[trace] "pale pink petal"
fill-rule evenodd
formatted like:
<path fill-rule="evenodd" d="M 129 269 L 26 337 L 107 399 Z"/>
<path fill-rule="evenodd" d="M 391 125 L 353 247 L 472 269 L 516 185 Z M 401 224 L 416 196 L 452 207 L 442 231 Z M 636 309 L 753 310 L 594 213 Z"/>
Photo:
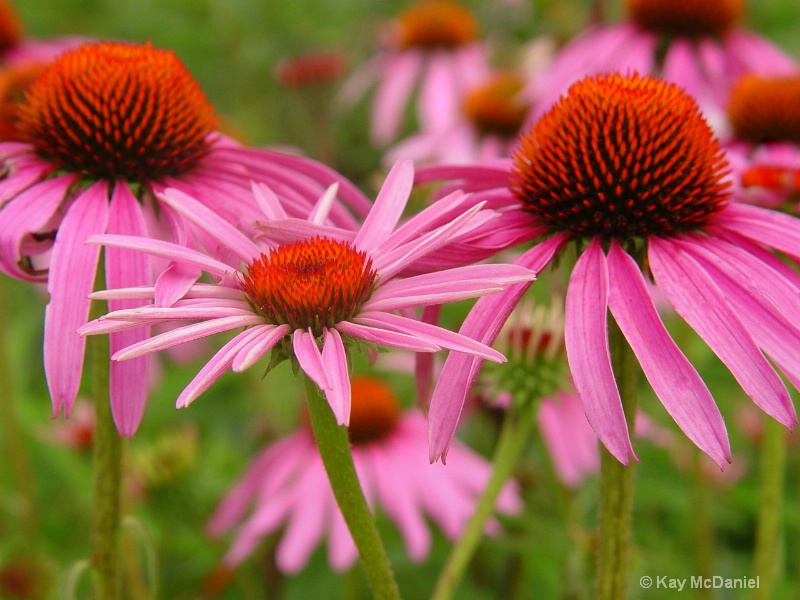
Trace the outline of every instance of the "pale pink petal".
<path fill-rule="evenodd" d="M 354 246 L 359 250 L 370 252 L 385 240 L 395 228 L 404 210 L 410 194 L 414 179 L 414 170 L 412 161 L 400 161 L 395 164 L 388 174 L 377 196 L 374 206 L 365 219 L 353 242 Z"/>
<path fill-rule="evenodd" d="M 579 397 L 573 394 L 559 393 L 557 399 L 544 397 L 537 414 L 537 424 L 558 478 L 565 485 L 571 488 L 577 488 L 586 476 L 600 471 L 600 456 L 597 437 L 586 418 Z"/>
<path fill-rule="evenodd" d="M 735 202 L 730 202 L 718 216 L 718 220 L 723 226 L 764 246 L 782 251 L 789 255 L 796 261 L 800 261 L 800 220 L 796 217 L 771 210 Z"/>
<path fill-rule="evenodd" d="M 270 187 L 263 183 L 253 181 L 251 185 L 253 194 L 261 210 L 268 219 L 283 219 L 288 218 L 283 206 L 277 196 Z"/>
<path fill-rule="evenodd" d="M 796 73 L 798 66 L 797 61 L 789 54 L 785 52 L 769 40 L 761 36 L 742 29 L 736 29 L 727 33 L 724 39 L 724 44 L 726 53 L 740 70 L 738 74 L 752 71 L 769 75 L 786 75 Z"/>
<path fill-rule="evenodd" d="M 410 50 L 405 52 L 388 55 L 381 69 L 384 75 L 376 90 L 371 111 L 371 132 L 374 143 L 378 145 L 384 145 L 397 135 L 402 123 L 405 108 L 412 93 L 416 79 L 422 68 L 423 56 L 421 51 Z"/>
<path fill-rule="evenodd" d="M 48 286 L 50 300 L 46 308 L 44 324 L 44 365 L 55 416 L 64 408 L 66 416 L 70 413 L 80 384 L 86 340 L 76 332 L 88 319 L 90 304 L 89 295 L 95 282 L 100 247 L 84 244 L 87 236 L 105 231 L 108 217 L 108 186 L 104 183 L 95 183 L 76 198 L 60 225 L 51 256 Z"/>
<path fill-rule="evenodd" d="M 315 337 L 310 330 L 296 329 L 293 334 L 293 345 L 294 353 L 302 370 L 317 386 L 321 390 L 327 394 L 331 387 L 325 369 L 320 351 L 317 345 Z"/>
<path fill-rule="evenodd" d="M 110 397 L 113 416 L 118 430 L 123 436 L 132 437 L 142 419 L 148 393 L 147 356 L 124 362 L 112 361 L 110 367 Z M 147 285 L 152 283 L 150 259 L 146 254 L 108 247 L 105 254 L 106 287 L 118 288 Z M 117 180 L 112 194 L 107 229 L 108 233 L 141 236 L 147 235 L 147 227 L 140 203 L 133 195 L 125 182 Z M 109 334 L 109 349 L 111 354 L 147 338 L 149 334 L 148 326 Z M 114 311 L 138 306 L 140 302 L 133 300 L 109 300 L 108 311 Z"/>
<path fill-rule="evenodd" d="M 607 307 L 608 303 L 608 272 L 605 258 L 600 241 L 593 239 L 578 260 L 571 274 L 565 301 L 565 341 L 568 359 L 576 389 L 580 395 L 588 421 L 603 444 L 623 465 L 628 465 L 630 457 L 635 458 L 619 392 L 612 368 L 609 351 Z"/>
<path fill-rule="evenodd" d="M 185 296 L 188 291 L 195 283 L 201 274 L 201 270 L 194 266 L 178 262 L 172 262 L 158 277 L 155 285 L 154 294 L 154 302 L 157 306 L 166 307 L 172 306 L 177 301 Z"/>
<path fill-rule="evenodd" d="M 711 277 L 709 271 L 676 245 L 665 240 L 651 240 L 648 253 L 651 269 L 658 285 L 676 311 L 701 337 L 728 368 L 745 391 L 760 406 L 785 406 L 786 402 L 780 402 L 780 398 L 786 398 L 785 388 L 759 349 L 751 334 L 742 322 L 739 313 L 731 308 L 730 300 L 718 284 L 725 280 L 720 277 Z"/>
<path fill-rule="evenodd" d="M 195 377 L 180 394 L 176 402 L 176 408 L 186 407 L 212 385 L 225 371 L 229 369 L 235 357 L 241 349 L 253 340 L 261 332 L 248 330 L 237 335 L 220 349 L 204 366 Z"/>
<path fill-rule="evenodd" d="M 460 96 L 461 90 L 456 81 L 457 72 L 453 60 L 452 52 L 448 50 L 433 50 L 428 58 L 426 70 L 420 87 L 419 98 L 417 105 L 418 109 L 419 129 L 423 131 L 436 131 L 450 126 L 460 115 Z"/>
<path fill-rule="evenodd" d="M 373 312 L 363 312 L 353 319 L 357 323 L 420 336 L 424 339 L 439 345 L 443 348 L 466 353 L 497 362 L 505 362 L 505 357 L 500 353 L 490 347 L 478 342 L 471 338 L 440 327 L 391 313 Z"/>
<path fill-rule="evenodd" d="M 259 325 L 253 328 L 254 330 L 258 329 L 261 333 L 252 343 L 242 349 L 235 358 L 232 364 L 232 371 L 237 372 L 244 371 L 257 362 L 267 352 L 272 349 L 277 342 L 287 335 L 291 334 L 291 327 L 285 324 L 278 326 L 268 324 L 264 325 Z"/>
<path fill-rule="evenodd" d="M 347 356 L 341 336 L 336 329 L 326 329 L 323 348 L 321 354 L 322 362 L 330 388 L 326 393 L 326 397 L 339 425 L 349 426 L 351 399 L 351 388 Z"/>
<path fill-rule="evenodd" d="M 328 543 L 328 559 L 331 566 L 334 571 L 342 572 L 352 567 L 358 558 L 359 554 L 342 514 L 335 502 L 332 496 L 326 499 L 326 504 L 331 506 L 330 512 L 330 517 L 329 530 L 327 539 Z"/>
<path fill-rule="evenodd" d="M 439 345 L 427 340 L 418 338 L 418 336 L 390 331 L 380 328 L 370 327 L 353 322 L 343 321 L 336 324 L 336 328 L 343 334 L 381 346 L 391 347 L 419 352 L 435 352 L 441 349 Z"/>
<path fill-rule="evenodd" d="M 639 268 L 631 257 L 621 249 L 617 243 L 612 243 L 608 256 L 608 269 L 610 283 L 608 305 L 617 323 L 628 341 L 656 395 L 687 437 L 712 458 L 724 469 L 725 464 L 731 462 L 730 447 L 724 422 L 719 410 L 703 380 L 667 332 L 655 308 Z"/>

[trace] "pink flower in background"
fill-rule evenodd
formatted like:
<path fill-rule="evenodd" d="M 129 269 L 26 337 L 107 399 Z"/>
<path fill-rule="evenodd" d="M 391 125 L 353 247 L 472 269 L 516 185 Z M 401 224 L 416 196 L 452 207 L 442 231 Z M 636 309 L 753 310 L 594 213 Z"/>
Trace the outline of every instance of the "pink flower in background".
<path fill-rule="evenodd" d="M 783 73 L 797 68 L 796 61 L 768 40 L 739 26 L 745 11 L 745 0 L 625 0 L 627 20 L 622 24 L 593 27 L 567 44 L 556 56 L 548 70 L 532 82 L 530 92 L 535 100 L 535 119 L 542 115 L 571 84 L 585 76 L 617 71 L 627 74 L 634 72 L 654 75 L 675 83 L 694 97 L 715 128 L 724 123 L 724 111 L 731 87 L 741 75 L 748 72 Z"/>
<path fill-rule="evenodd" d="M 751 74 L 742 77 L 734 87 L 728 105 L 728 116 L 730 133 L 725 140 L 726 149 L 734 170 L 734 180 L 740 188 L 739 196 L 746 201 L 770 207 L 778 207 L 786 201 L 796 200 L 800 189 L 800 70 L 787 75 L 770 77 Z M 788 210 L 796 210 L 796 204 Z"/>
<path fill-rule="evenodd" d="M 0 143 L 4 175 L 0 182 L 0 270 L 13 277 L 31 281 L 47 281 L 50 298 L 45 315 L 44 363 L 54 411 L 70 413 L 80 382 L 86 341 L 75 332 L 86 321 L 99 258 L 99 246 L 84 244 L 88 235 L 103 233 L 143 236 L 163 236 L 189 246 L 205 243 L 201 230 L 193 230 L 166 204 L 157 208 L 159 193 L 166 185 L 191 194 L 221 217 L 243 226 L 260 214 L 251 192 L 251 179 L 268 181 L 295 216 L 306 216 L 322 190 L 338 181 L 342 198 L 363 215 L 371 204 L 355 187 L 326 167 L 307 159 L 242 147 L 216 133 L 213 110 L 196 82 L 173 53 L 146 45 L 123 43 L 94 43 L 64 53 L 36 78 L 19 110 L 21 143 Z M 114 418 L 121 433 L 130 437 L 139 425 L 145 401 L 147 379 L 143 360 L 112 364 L 110 385 Z M 152 284 L 155 273 L 147 255 L 109 247 L 105 257 L 105 279 L 110 288 Z M 172 265 L 157 279 L 155 302 L 166 307 L 182 295 L 199 274 L 199 268 Z M 115 333 L 110 341 L 113 352 L 148 337 L 146 329 Z M 330 211 L 330 222 L 353 228 L 357 221 L 346 206 L 337 204 Z M 127 300 L 114 300 L 112 310 L 135 306 Z"/>
<path fill-rule="evenodd" d="M 430 552 L 431 536 L 425 517 L 430 518 L 451 541 L 457 539 L 475 508 L 476 501 L 490 475 L 490 463 L 462 444 L 455 443 L 451 451 L 455 460 L 453 466 L 429 465 L 426 452 L 427 425 L 423 416 L 415 410 L 402 412 L 393 393 L 386 384 L 372 377 L 356 376 L 352 380 L 352 416 L 349 429 L 355 466 L 366 497 L 371 506 L 387 515 L 401 533 L 409 557 L 416 562 L 424 560 Z M 353 565 L 357 558 L 357 551 L 334 498 L 311 431 L 305 427 L 263 449 L 217 508 L 208 525 L 208 532 L 216 538 L 235 527 L 234 541 L 223 561 L 234 567 L 245 559 L 266 536 L 283 528 L 283 534 L 277 548 L 277 566 L 282 572 L 292 574 L 302 570 L 311 554 L 325 537 L 327 541 L 328 562 L 334 570 L 341 571 Z M 508 482 L 499 496 L 495 509 L 502 514 L 516 514 L 522 507 L 516 485 Z M 488 530 L 496 530 L 498 523 L 492 520 Z"/>
<path fill-rule="evenodd" d="M 654 392 L 684 433 L 722 467 L 731 458 L 725 423 L 704 381 L 670 336 L 657 312 L 645 278 L 650 276 L 677 313 L 698 333 L 762 410 L 790 428 L 798 421 L 788 391 L 766 356 L 797 386 L 800 382 L 800 285 L 795 271 L 771 252 L 775 250 L 800 261 L 800 220 L 784 214 L 730 201 L 730 183 L 722 149 L 693 100 L 674 85 L 648 77 L 611 75 L 583 79 L 524 136 L 512 162 L 498 167 L 433 167 L 421 173 L 420 183 L 439 177 L 453 180 L 444 186 L 476 190 L 472 201 L 491 196 L 498 210 L 505 193 L 509 227 L 509 243 L 517 243 L 523 230 L 534 245 L 515 262 L 540 273 L 573 240 L 580 252 L 569 280 L 565 301 L 566 349 L 571 372 L 590 424 L 609 451 L 626 465 L 634 453 L 608 352 L 608 309 L 633 350 Z M 430 406 L 431 460 L 444 457 L 468 391 L 480 367 L 481 360 L 451 354 L 442 370 Z M 528 285 L 521 283 L 493 297 L 478 300 L 459 332 L 490 345 Z"/>
<path fill-rule="evenodd" d="M 406 110 L 416 92 L 416 113 L 420 129 L 427 131 L 448 128 L 459 111 L 459 104 L 464 92 L 479 80 L 487 70 L 488 54 L 485 45 L 479 41 L 480 29 L 476 17 L 464 6 L 452 0 L 421 0 L 397 16 L 386 36 L 383 50 L 355 72 L 343 91 L 344 98 L 352 102 L 364 95 L 370 85 L 376 85 L 371 111 L 371 133 L 374 143 L 382 146 L 392 141 L 401 131 Z"/>
<path fill-rule="evenodd" d="M 339 424 L 349 423 L 350 393 L 346 347 L 358 342 L 425 352 L 448 349 L 502 362 L 503 355 L 469 338 L 410 317 L 408 309 L 477 297 L 501 291 L 506 285 L 531 280 L 531 271 L 514 265 L 473 265 L 403 278 L 397 274 L 445 245 L 461 230 L 487 222 L 480 204 L 464 209 L 465 196 L 458 193 L 398 226 L 413 184 L 413 166 L 409 162 L 397 164 L 388 175 L 374 205 L 358 232 L 326 225 L 328 211 L 335 198 L 335 186 L 324 195 L 308 220 L 287 219 L 281 204 L 265 185 L 253 188 L 266 219 L 257 243 L 190 197 L 177 190 L 166 190 L 160 200 L 216 241 L 227 261 L 175 244 L 126 235 L 94 235 L 89 242 L 156 255 L 206 271 L 217 283 L 192 285 L 182 299 L 167 308 L 154 303 L 127 310 L 116 310 L 80 329 L 83 335 L 125 331 L 156 323 L 199 321 L 119 349 L 111 358 L 122 362 L 216 333 L 246 328 L 227 343 L 205 366 L 179 396 L 177 406 L 187 406 L 227 370 L 245 371 L 274 347 L 285 357 L 291 357 L 325 394 Z M 112 289 L 92 297 L 135 302 L 153 301 L 155 287 Z M 442 210 L 459 214 L 440 225 Z"/>
<path fill-rule="evenodd" d="M 391 163 L 401 159 L 410 159 L 418 163 L 434 163 L 465 164 L 491 161 L 498 158 L 508 158 L 517 140 L 529 108 L 520 95 L 523 85 L 523 78 L 510 71 L 496 71 L 481 79 L 477 84 L 470 87 L 462 97 L 458 112 L 448 128 L 438 125 L 411 135 L 387 151 L 385 160 Z"/>

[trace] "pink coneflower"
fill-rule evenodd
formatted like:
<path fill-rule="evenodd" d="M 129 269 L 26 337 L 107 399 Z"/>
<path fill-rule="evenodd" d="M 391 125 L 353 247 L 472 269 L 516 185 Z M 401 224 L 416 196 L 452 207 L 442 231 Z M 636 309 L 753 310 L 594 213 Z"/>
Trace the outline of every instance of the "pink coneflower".
<path fill-rule="evenodd" d="M 13 277 L 33 281 L 47 281 L 50 299 L 45 316 L 44 363 L 55 415 L 63 408 L 68 416 L 80 384 L 85 342 L 75 331 L 86 321 L 98 263 L 99 247 L 85 245 L 86 236 L 105 232 L 128 235 L 164 235 L 185 245 L 204 243 L 169 207 L 157 207 L 159 191 L 167 185 L 191 194 L 217 214 L 236 224 L 259 214 L 250 189 L 252 179 L 268 181 L 294 216 L 307 216 L 320 192 L 338 180 L 341 197 L 364 214 L 370 203 L 353 186 L 322 165 L 303 158 L 242 147 L 215 132 L 216 118 L 200 87 L 173 53 L 139 44 L 103 42 L 85 45 L 61 55 L 34 81 L 19 109 L 19 133 L 25 142 L 0 144 L 4 178 L 0 182 L 0 270 Z M 147 388 L 143 360 L 111 366 L 111 395 L 115 421 L 122 434 L 132 436 L 140 422 Z M 110 248 L 105 256 L 105 280 L 110 287 L 152 284 L 153 275 L 147 255 Z M 167 305 L 182 295 L 200 271 L 172 265 L 158 278 L 156 303 Z M 113 352 L 145 338 L 145 330 L 115 334 L 110 341 Z M 354 227 L 356 220 L 342 204 L 330 212 L 331 222 Z M 113 300 L 111 310 L 131 306 L 129 302 Z"/>
<path fill-rule="evenodd" d="M 796 273 L 770 251 L 777 250 L 800 261 L 800 220 L 780 213 L 731 201 L 723 151 L 693 99 L 672 84 L 648 77 L 612 75 L 584 78 L 524 136 L 512 162 L 496 169 L 464 167 L 434 167 L 420 179 L 450 178 L 466 189 L 478 178 L 476 201 L 487 194 L 496 199 L 505 190 L 509 214 L 525 215 L 529 241 L 537 242 L 515 262 L 539 272 L 571 241 L 579 253 L 569 281 L 565 305 L 567 357 L 590 424 L 611 453 L 626 465 L 634 454 L 611 362 L 608 344 L 608 309 L 627 340 L 657 396 L 685 434 L 722 466 L 731 457 L 723 419 L 702 378 L 673 341 L 656 310 L 645 278 L 649 276 L 678 314 L 703 338 L 757 405 L 781 423 L 791 427 L 797 420 L 788 392 L 764 354 L 797 386 L 800 381 L 800 362 L 798 358 L 800 302 Z M 431 401 L 431 460 L 445 455 L 468 389 L 481 361 L 454 355 L 448 358 Z M 498 296 L 479 300 L 462 326 L 461 333 L 490 344 L 527 286 L 514 286 Z M 487 191 L 486 180 L 502 181 L 507 182 Z M 515 241 L 523 225 L 519 221 L 511 236 Z"/>
<path fill-rule="evenodd" d="M 402 411 L 391 389 L 374 377 L 356 376 L 352 379 L 352 416 L 349 429 L 354 462 L 364 493 L 372 507 L 385 513 L 395 524 L 403 537 L 408 555 L 415 563 L 424 560 L 430 552 L 431 538 L 425 515 L 439 526 L 448 539 L 457 540 L 474 509 L 477 498 L 488 479 L 491 468 L 489 462 L 458 442 L 450 450 L 457 459 L 452 467 L 429 465 L 426 459 L 427 423 L 417 410 Z M 277 566 L 284 573 L 295 574 L 304 567 L 314 549 L 326 537 L 329 563 L 337 572 L 349 568 L 357 560 L 357 552 L 330 488 L 319 453 L 310 430 L 304 428 L 274 443 L 259 454 L 239 481 L 228 493 L 216 510 L 208 526 L 210 535 L 219 536 L 236 526 L 234 542 L 223 560 L 229 566 L 235 566 L 247 557 L 266 535 L 285 528 L 277 549 Z M 504 514 L 516 514 L 522 506 L 514 483 L 506 484 L 497 502 L 497 511 Z M 490 530 L 497 527 L 497 522 L 491 522 Z"/>
<path fill-rule="evenodd" d="M 191 320 L 200 322 L 166 332 L 115 352 L 113 360 L 127 360 L 218 332 L 247 328 L 232 339 L 206 365 L 178 398 L 177 406 L 187 406 L 229 368 L 241 372 L 274 348 L 276 355 L 292 359 L 324 391 L 339 424 L 348 424 L 351 405 L 346 348 L 361 342 L 422 352 L 450 349 L 501 362 L 503 355 L 466 337 L 408 316 L 409 309 L 500 292 L 506 284 L 531 280 L 531 271 L 512 265 L 474 265 L 404 278 L 397 274 L 449 242 L 450 238 L 482 216 L 480 206 L 461 211 L 458 217 L 434 227 L 441 215 L 437 207 L 430 207 L 399 227 L 397 223 L 406 205 L 413 182 L 413 167 L 409 161 L 394 166 L 361 228 L 357 232 L 324 224 L 334 190 L 326 194 L 308 221 L 283 218 L 281 205 L 265 186 L 255 188 L 260 203 L 273 219 L 264 223 L 259 245 L 182 192 L 168 189 L 160 199 L 215 239 L 227 263 L 180 245 L 124 235 L 95 235 L 89 240 L 112 248 L 135 249 L 205 270 L 219 283 L 193 285 L 182 300 L 167 308 L 152 304 L 129 310 L 116 310 L 81 329 L 84 335 L 126 330 L 151 324 Z M 153 300 L 155 288 L 114 289 L 93 297 L 120 300 Z"/>
<path fill-rule="evenodd" d="M 351 79 L 345 91 L 345 96 L 360 97 L 369 85 L 377 83 L 371 111 L 371 134 L 375 144 L 384 145 L 396 138 L 402 127 L 404 114 L 412 97 L 417 89 L 416 114 L 421 129 L 428 130 L 447 127 L 458 112 L 458 105 L 464 92 L 485 74 L 488 63 L 488 54 L 485 45 L 479 41 L 480 29 L 477 19 L 469 9 L 454 0 L 421 0 L 397 16 L 385 40 L 386 48 L 359 69 Z"/>
<path fill-rule="evenodd" d="M 566 45 L 556 56 L 549 70 L 532 84 L 533 93 L 538 100 L 535 104 L 536 116 L 543 114 L 572 83 L 586 76 L 616 71 L 626 73 L 635 72 L 656 75 L 677 84 L 695 98 L 713 124 L 720 122 L 731 87 L 738 77 L 747 72 L 782 73 L 796 68 L 796 61 L 768 40 L 739 27 L 745 8 L 745 0 L 626 0 L 627 21 L 621 24 L 593 27 Z"/>
<path fill-rule="evenodd" d="M 751 74 L 742 77 L 733 88 L 728 105 L 728 119 L 730 123 L 730 137 L 725 140 L 730 159 L 735 168 L 736 182 L 743 188 L 742 197 L 753 203 L 776 207 L 800 193 L 800 74 L 796 72 L 789 75 L 768 77 Z"/>
<path fill-rule="evenodd" d="M 46 39 L 35 39 L 25 35 L 25 27 L 17 12 L 8 0 L 0 0 L 0 67 L 17 67 L 23 64 L 42 63 L 49 62 L 62 52 L 75 47 L 85 42 L 86 38 L 75 36 L 68 36 Z"/>
<path fill-rule="evenodd" d="M 410 159 L 418 163 L 433 163 L 466 164 L 489 161 L 499 158 L 508 158 L 518 139 L 518 135 L 527 115 L 528 107 L 520 95 L 523 85 L 523 79 L 513 72 L 504 70 L 494 72 L 466 91 L 457 114 L 449 126 L 444 128 L 439 125 L 429 130 L 423 130 L 405 139 L 387 151 L 386 159 L 392 163 L 400 159 Z"/>

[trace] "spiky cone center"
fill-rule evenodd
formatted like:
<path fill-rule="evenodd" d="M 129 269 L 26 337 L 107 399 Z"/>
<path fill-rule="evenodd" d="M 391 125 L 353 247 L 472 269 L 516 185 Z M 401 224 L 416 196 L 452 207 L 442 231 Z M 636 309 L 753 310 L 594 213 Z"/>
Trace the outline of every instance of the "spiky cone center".
<path fill-rule="evenodd" d="M 729 120 L 736 136 L 741 139 L 754 142 L 787 141 L 800 144 L 800 75 L 770 77 L 748 74 L 738 80 L 731 93 L 728 108 Z"/>
<path fill-rule="evenodd" d="M 348 432 L 352 444 L 364 444 L 378 441 L 385 438 L 394 428 L 401 415 L 401 408 L 396 396 L 386 383 L 376 378 L 367 376 L 353 376 L 351 380 L 351 408 Z"/>
<path fill-rule="evenodd" d="M 466 95 L 464 101 L 464 111 L 472 124 L 483 133 L 493 133 L 506 137 L 511 137 L 518 133 L 524 122 L 529 106 L 519 98 L 523 85 L 522 78 L 511 72 L 500 72 L 492 75 L 487 81 L 471 90 Z"/>
<path fill-rule="evenodd" d="M 17 45 L 23 37 L 24 30 L 22 22 L 17 13 L 9 1 L 5 0 L 0 0 L 0 51 L 9 49 Z"/>
<path fill-rule="evenodd" d="M 288 324 L 294 329 L 310 329 L 319 337 L 324 330 L 353 317 L 373 292 L 377 276 L 370 258 L 347 243 L 320 237 L 310 239 L 281 246 L 262 255 L 251 264 L 241 278 L 241 288 L 249 300 L 268 322 L 275 324 Z"/>
<path fill-rule="evenodd" d="M 12 141 L 16 142 L 23 141 L 19 131 L 19 105 L 24 101 L 25 95 L 29 87 L 45 69 L 45 63 L 37 62 L 24 62 L 19 64 L 0 69 L 0 141 Z"/>
<path fill-rule="evenodd" d="M 396 19 L 396 38 L 398 46 L 404 48 L 420 47 L 427 48 L 453 48 L 468 44 L 479 38 L 480 26 L 474 14 L 464 6 L 451 0 L 424 0 L 403 11 Z"/>
<path fill-rule="evenodd" d="M 557 104 L 523 135 L 513 157 L 512 189 L 524 206 L 554 232 L 571 232 L 575 237 L 625 241 L 652 236 L 668 237 L 701 228 L 726 203 L 730 193 L 726 162 L 721 147 L 693 99 L 673 84 L 649 77 L 610 75 L 585 78 L 573 85 Z"/>
<path fill-rule="evenodd" d="M 208 135 L 216 129 L 217 123 L 212 107 L 197 83 L 182 63 L 172 52 L 139 44 L 115 42 L 87 44 L 63 54 L 53 62 L 30 87 L 25 101 L 20 106 L 20 133 L 41 156 L 63 168 L 97 179 L 125 179 L 129 181 L 153 181 L 162 177 L 179 175 L 193 168 L 209 151 Z"/>
<path fill-rule="evenodd" d="M 631 20 L 643 28 L 666 35 L 687 37 L 708 36 L 721 36 L 737 24 L 744 14 L 746 0 L 626 0 L 626 8 Z"/>

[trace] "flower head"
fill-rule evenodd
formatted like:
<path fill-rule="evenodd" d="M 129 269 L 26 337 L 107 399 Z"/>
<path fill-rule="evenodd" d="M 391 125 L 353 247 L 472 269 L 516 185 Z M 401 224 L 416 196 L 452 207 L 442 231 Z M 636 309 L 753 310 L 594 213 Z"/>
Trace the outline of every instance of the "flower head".
<path fill-rule="evenodd" d="M 425 459 L 426 425 L 424 417 L 416 411 L 403 411 L 389 385 L 372 377 L 354 376 L 351 382 L 353 405 L 349 429 L 355 466 L 366 497 L 375 510 L 381 510 L 394 522 L 403 537 L 408 555 L 414 561 L 423 561 L 430 551 L 431 537 L 425 518 L 426 513 L 450 540 L 458 537 L 472 512 L 478 495 L 488 479 L 490 468 L 489 462 L 461 444 L 454 444 L 453 453 L 459 464 L 446 467 L 428 465 Z M 209 532 L 216 537 L 236 526 L 234 541 L 224 560 L 230 567 L 238 564 L 248 556 L 265 536 L 284 527 L 284 532 L 277 548 L 277 562 L 279 570 L 290 574 L 300 571 L 322 539 L 327 537 L 328 561 L 335 570 L 343 570 L 351 566 L 357 558 L 356 550 L 333 496 L 317 449 L 310 431 L 303 428 L 263 450 L 217 508 L 208 525 Z M 512 515 L 522 507 L 515 484 L 507 483 L 498 500 L 497 511 Z M 494 521 L 489 529 L 498 527 Z"/>
<path fill-rule="evenodd" d="M 565 303 L 565 343 L 571 372 L 589 421 L 602 442 L 624 464 L 634 455 L 609 355 L 607 321 L 609 308 L 659 400 L 688 437 L 722 466 L 731 457 L 723 419 L 704 381 L 671 337 L 656 310 L 645 278 L 649 276 L 678 314 L 701 336 L 760 408 L 788 427 L 798 422 L 789 394 L 767 357 L 793 382 L 800 381 L 800 364 L 794 351 L 800 341 L 799 278 L 770 251 L 777 250 L 800 261 L 800 220 L 731 201 L 726 166 L 698 108 L 672 84 L 647 77 L 610 75 L 580 81 L 530 132 L 512 162 L 496 168 L 493 177 L 488 167 L 437 167 L 419 177 L 451 178 L 464 189 L 475 189 L 474 201 L 507 193 L 506 225 L 510 245 L 520 242 L 519 233 L 527 226 L 528 240 L 536 243 L 515 262 L 539 272 L 572 240 L 580 253 L 570 276 Z M 431 460 L 444 454 L 467 391 L 481 361 L 451 355 L 446 363 L 431 402 Z M 461 333 L 490 344 L 527 286 L 516 286 L 495 297 L 479 299 L 461 329 Z M 558 165 L 554 170 L 541 171 L 542 160 Z M 519 213 L 529 217 L 525 227 Z"/>
<path fill-rule="evenodd" d="M 407 106 L 415 90 L 419 90 L 416 105 L 416 114 L 421 130 L 447 128 L 458 114 L 460 100 L 464 92 L 487 72 L 488 58 L 485 46 L 479 41 L 480 29 L 476 18 L 466 7 L 452 0 L 421 0 L 397 16 L 387 34 L 383 51 L 357 70 L 345 87 L 344 96 L 352 101 L 362 97 L 373 83 L 377 84 L 371 111 L 371 134 L 375 144 L 384 145 L 393 140 L 401 130 Z"/>
<path fill-rule="evenodd" d="M 252 180 L 269 182 L 294 216 L 306 216 L 323 190 L 336 181 L 342 200 L 328 210 L 328 223 L 355 227 L 355 213 L 365 214 L 370 203 L 352 184 L 325 166 L 304 158 L 243 147 L 218 134 L 213 110 L 198 85 L 174 54 L 145 44 L 96 42 L 69 49 L 43 68 L 18 108 L 20 143 L 0 143 L 3 177 L 0 183 L 0 270 L 15 278 L 47 282 L 50 299 L 45 315 L 44 362 L 55 414 L 71 411 L 79 386 L 86 341 L 75 332 L 87 320 L 100 249 L 83 243 L 88 235 L 106 233 L 170 239 L 189 247 L 202 246 L 209 239 L 171 208 L 160 204 L 159 193 L 167 186 L 193 194 L 201 204 L 225 220 L 245 228 L 261 214 L 251 192 Z M 131 436 L 140 422 L 145 401 L 147 376 L 143 359 L 111 366 L 111 395 L 116 423 L 123 434 Z M 153 284 L 157 271 L 147 255 L 110 248 L 105 255 L 105 280 L 111 288 Z M 199 268 L 165 264 L 156 284 L 155 302 L 166 307 L 182 296 L 199 274 Z M 114 333 L 109 341 L 113 352 L 147 337 L 147 329 Z M 111 310 L 135 306 L 130 301 L 114 299 Z"/>
<path fill-rule="evenodd" d="M 644 29 L 661 32 L 665 35 L 682 36 L 722 36 L 735 26 L 743 17 L 745 6 L 744 0 L 626 0 L 625 5 L 630 19 Z"/>
<path fill-rule="evenodd" d="M 123 249 L 135 249 L 206 270 L 219 283 L 189 287 L 183 300 L 166 309 L 153 304 L 130 310 L 115 311 L 81 329 L 84 334 L 106 333 L 156 322 L 201 321 L 148 339 L 117 352 L 112 358 L 122 361 L 214 333 L 248 327 L 222 348 L 180 395 L 177 406 L 188 405 L 228 368 L 238 371 L 248 368 L 275 347 L 278 358 L 290 358 L 323 390 L 340 425 L 350 422 L 350 393 L 347 357 L 348 347 L 355 343 L 404 348 L 419 352 L 434 352 L 444 348 L 502 361 L 502 355 L 473 340 L 407 316 L 409 309 L 499 292 L 507 284 L 528 281 L 533 275 L 526 269 L 508 265 L 474 265 L 402 278 L 398 276 L 476 222 L 482 222 L 481 205 L 464 210 L 462 193 L 451 197 L 449 214 L 433 206 L 398 227 L 398 221 L 408 199 L 413 179 L 413 166 L 400 162 L 390 173 L 364 223 L 357 232 L 324 224 L 336 193 L 335 186 L 325 194 L 309 220 L 289 219 L 270 189 L 256 185 L 255 192 L 270 218 L 261 224 L 260 245 L 181 192 L 167 189 L 161 201 L 178 211 L 228 251 L 221 254 L 232 257 L 228 263 L 178 245 L 125 236 L 95 236 L 90 240 Z M 154 288 L 110 290 L 95 297 L 133 300 L 154 298 Z"/>

